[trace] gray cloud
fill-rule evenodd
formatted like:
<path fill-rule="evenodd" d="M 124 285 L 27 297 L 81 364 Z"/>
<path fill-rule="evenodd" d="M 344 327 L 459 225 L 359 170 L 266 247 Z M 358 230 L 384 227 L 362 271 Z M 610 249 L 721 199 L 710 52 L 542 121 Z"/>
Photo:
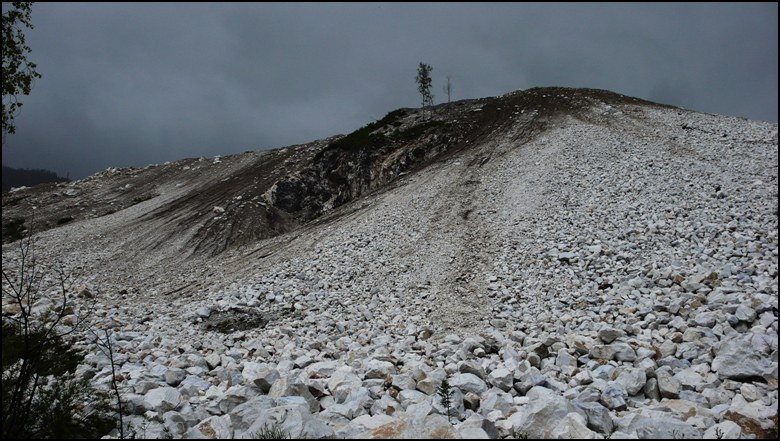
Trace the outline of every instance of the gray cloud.
<path fill-rule="evenodd" d="M 78 179 L 111 166 L 140 166 L 188 157 L 221 155 L 285 146 L 351 131 L 399 107 L 416 107 L 421 104 L 413 79 L 420 60 L 433 66 L 435 102 L 446 100 L 441 88 L 447 74 L 453 77 L 455 99 L 495 96 L 520 88 L 551 85 L 600 88 L 696 110 L 777 122 L 777 4 L 272 4 L 96 4 L 40 3 L 33 5 L 32 22 L 36 28 L 25 33 L 42 78 L 38 80 L 17 121 L 18 130 L 3 149 L 3 164 L 18 167 L 47 168 Z"/>

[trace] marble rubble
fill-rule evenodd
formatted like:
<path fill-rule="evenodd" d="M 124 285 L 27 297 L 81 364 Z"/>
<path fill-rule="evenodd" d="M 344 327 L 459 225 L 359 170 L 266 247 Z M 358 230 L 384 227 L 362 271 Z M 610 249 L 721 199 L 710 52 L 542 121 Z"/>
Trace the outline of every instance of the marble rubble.
<path fill-rule="evenodd" d="M 286 254 L 259 260 L 254 271 L 237 278 L 226 272 L 203 298 L 162 298 L 139 306 L 113 288 L 98 298 L 99 329 L 110 329 L 120 389 L 131 410 L 125 422 L 148 437 L 203 438 L 251 438 L 266 427 L 279 427 L 295 438 L 578 438 L 743 437 L 776 427 L 778 387 L 777 125 L 657 107 L 645 109 L 639 130 L 626 107 L 601 105 L 592 110 L 601 120 L 620 121 L 621 128 L 571 118 L 515 149 L 512 129 L 493 137 L 490 145 L 435 165 L 435 170 L 406 176 L 405 190 L 372 195 L 364 210 L 295 240 Z M 90 353 L 77 372 L 107 390 L 112 378 L 109 360 L 85 338 L 78 344 Z M 449 189 L 455 176 L 470 173 L 472 201 L 461 201 Z M 453 388 L 452 406 L 444 408 L 437 391 L 445 378 Z M 476 172 L 470 162 L 488 150 L 497 156 Z M 81 289 L 100 293 L 99 279 L 92 278 Z"/>

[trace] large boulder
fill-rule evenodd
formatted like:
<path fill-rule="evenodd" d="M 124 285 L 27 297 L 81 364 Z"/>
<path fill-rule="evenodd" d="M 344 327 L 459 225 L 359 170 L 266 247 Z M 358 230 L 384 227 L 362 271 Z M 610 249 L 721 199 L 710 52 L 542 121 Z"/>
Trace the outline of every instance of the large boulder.
<path fill-rule="evenodd" d="M 398 394 L 396 398 L 404 408 L 417 403 L 429 400 L 431 397 L 423 393 L 415 390 L 408 389 L 402 391 Z"/>
<path fill-rule="evenodd" d="M 228 413 L 238 406 L 250 400 L 259 395 L 259 392 L 254 388 L 246 386 L 233 386 L 228 389 L 225 392 L 216 402 L 217 406 L 223 414 Z"/>
<path fill-rule="evenodd" d="M 404 412 L 398 412 L 392 422 L 385 423 L 364 432 L 357 438 L 368 439 L 452 439 L 460 439 L 461 436 L 456 429 L 452 426 L 445 416 L 436 414 L 429 415 L 423 421 L 415 421 L 412 416 Z"/>
<path fill-rule="evenodd" d="M 442 368 L 438 368 L 434 370 L 427 373 L 425 378 L 417 382 L 416 388 L 420 391 L 426 394 L 431 395 L 436 393 L 442 382 L 447 376 L 446 371 Z"/>
<path fill-rule="evenodd" d="M 588 428 L 584 417 L 576 412 L 573 412 L 566 415 L 556 426 L 551 433 L 551 437 L 555 439 L 599 439 L 603 438 L 602 436 Z"/>
<path fill-rule="evenodd" d="M 706 430 L 703 436 L 703 439 L 741 439 L 743 436 L 742 430 L 739 425 L 732 421 L 727 420 L 712 426 Z"/>
<path fill-rule="evenodd" d="M 340 365 L 334 361 L 323 361 L 321 362 L 316 362 L 307 366 L 305 370 L 309 378 L 327 378 L 332 376 L 334 372 L 338 369 Z"/>
<path fill-rule="evenodd" d="M 551 438 L 553 429 L 568 415 L 573 412 L 580 413 L 583 417 L 587 416 L 568 400 L 543 387 L 537 386 L 530 389 L 527 394 L 530 401 L 522 410 L 511 415 L 507 419 L 513 425 L 513 432 L 533 438 Z"/>
<path fill-rule="evenodd" d="M 625 400 L 623 388 L 616 382 L 608 382 L 601 394 L 599 402 L 609 409 L 620 411 L 622 410 L 626 410 L 627 404 Z"/>
<path fill-rule="evenodd" d="M 391 375 L 396 375 L 396 368 L 391 362 L 383 361 L 372 359 L 368 364 L 366 369 L 366 373 L 364 376 L 365 379 L 384 379 Z"/>
<path fill-rule="evenodd" d="M 229 439 L 233 438 L 234 432 L 231 421 L 229 416 L 225 415 L 223 416 L 213 416 L 202 421 L 198 424 L 190 429 L 184 434 L 183 438 L 188 439 Z"/>
<path fill-rule="evenodd" d="M 386 424 L 395 422 L 395 418 L 385 414 L 377 414 L 372 416 L 368 415 L 362 415 L 354 419 L 344 426 L 338 429 L 335 436 L 339 438 L 352 439 L 359 438 L 364 433 Z"/>
<path fill-rule="evenodd" d="M 257 420 L 262 412 L 271 408 L 276 407 L 276 401 L 272 398 L 265 395 L 261 395 L 235 407 L 229 413 L 233 427 L 238 432 L 244 432 L 250 427 L 253 422 Z"/>
<path fill-rule="evenodd" d="M 614 359 L 618 361 L 633 362 L 637 357 L 636 351 L 628 343 L 622 342 L 615 342 L 610 345 L 614 352 Z"/>
<path fill-rule="evenodd" d="M 160 387 L 151 390 L 145 394 L 144 398 L 151 406 L 154 410 L 161 414 L 174 409 L 178 406 L 182 398 L 181 393 L 176 388 L 170 387 Z"/>
<path fill-rule="evenodd" d="M 622 337 L 626 335 L 624 331 L 620 330 L 610 327 L 606 327 L 601 329 L 598 333 L 598 337 L 606 344 L 610 344 L 616 339 Z"/>
<path fill-rule="evenodd" d="M 245 366 L 242 372 L 243 379 L 249 384 L 257 387 L 265 393 L 267 393 L 275 382 L 280 379 L 280 373 L 274 368 L 265 363 L 248 362 L 243 365 Z"/>
<path fill-rule="evenodd" d="M 504 368 L 497 368 L 490 372 L 488 376 L 488 383 L 494 386 L 499 388 L 505 392 L 509 392 L 512 388 L 514 383 L 513 378 L 513 374 L 508 369 Z"/>
<path fill-rule="evenodd" d="M 457 387 L 464 393 L 472 392 L 481 396 L 486 392 L 488 388 L 484 381 L 475 375 L 470 373 L 457 373 L 449 380 L 449 384 L 453 387 Z"/>
<path fill-rule="evenodd" d="M 336 403 L 343 403 L 349 395 L 353 391 L 362 387 L 362 379 L 350 371 L 342 369 L 334 372 L 329 380 L 328 379 L 327 385 Z"/>
<path fill-rule="evenodd" d="M 640 439 L 662 439 L 683 438 L 687 439 L 696 438 L 701 438 L 702 434 L 700 430 L 691 424 L 671 416 L 666 412 L 643 409 L 639 413 L 628 415 L 628 426 L 622 431 L 628 433 L 635 432 Z"/>
<path fill-rule="evenodd" d="M 291 439 L 331 438 L 336 435 L 332 428 L 317 419 L 309 412 L 301 406 L 279 406 L 262 411 L 257 418 L 245 432 L 244 436 L 257 437 L 262 432 L 271 429 L 281 430 Z"/>
<path fill-rule="evenodd" d="M 492 412 L 497 410 L 501 412 L 502 417 L 504 417 L 510 413 L 514 407 L 512 396 L 509 394 L 497 392 L 497 389 L 492 389 L 486 393 L 485 398 L 481 401 L 479 411 L 480 414 L 486 417 Z"/>
<path fill-rule="evenodd" d="M 645 370 L 640 368 L 626 368 L 620 373 L 615 381 L 618 384 L 626 391 L 629 396 L 635 395 L 644 388 L 647 379 Z"/>
<path fill-rule="evenodd" d="M 681 382 L 672 376 L 672 375 L 668 370 L 662 371 L 660 370 L 655 372 L 660 395 L 664 398 L 674 399 L 679 398 L 681 389 Z"/>
<path fill-rule="evenodd" d="M 316 398 L 312 395 L 308 388 L 301 380 L 288 376 L 284 376 L 275 382 L 269 391 L 268 396 L 274 399 L 278 399 L 282 397 L 293 396 L 303 397 L 309 404 L 311 412 L 318 412 L 320 408 L 320 405 Z"/>
<path fill-rule="evenodd" d="M 596 402 L 586 402 L 575 400 L 571 402 L 580 409 L 586 415 L 588 427 L 604 435 L 607 435 L 611 433 L 613 428 L 613 422 L 608 409 Z"/>
<path fill-rule="evenodd" d="M 499 438 L 499 433 L 494 422 L 478 414 L 474 414 L 455 427 L 464 439 L 469 438 L 473 439 L 478 437 L 481 431 L 485 435 L 487 439 L 495 439 Z"/>
<path fill-rule="evenodd" d="M 475 375 L 481 379 L 485 379 L 486 373 L 484 369 L 478 361 L 474 360 L 466 360 L 461 363 L 459 367 L 459 373 L 469 373 Z"/>
<path fill-rule="evenodd" d="M 196 397 L 200 395 L 205 393 L 213 385 L 210 381 L 206 380 L 194 375 L 191 375 L 186 378 L 179 384 L 178 389 L 181 393 L 190 397 Z"/>
<path fill-rule="evenodd" d="M 172 368 L 174 369 L 169 369 L 165 372 L 164 376 L 166 383 L 170 386 L 175 387 L 179 386 L 182 381 L 186 378 L 187 374 L 185 370 L 178 368 Z"/>
<path fill-rule="evenodd" d="M 465 411 L 465 403 L 463 394 L 459 389 L 455 388 L 452 391 L 451 402 L 449 411 L 449 415 L 454 418 L 461 418 Z M 437 412 L 446 416 L 448 413 L 447 409 L 441 405 L 441 397 L 437 394 L 432 396 L 432 403 Z"/>
<path fill-rule="evenodd" d="M 741 380 L 753 377 L 759 377 L 763 375 L 764 371 L 771 364 L 771 359 L 754 350 L 749 339 L 746 338 L 724 339 L 713 347 L 716 357 L 713 359 L 711 367 L 713 371 L 717 372 L 719 377 L 723 379 L 730 379 Z"/>

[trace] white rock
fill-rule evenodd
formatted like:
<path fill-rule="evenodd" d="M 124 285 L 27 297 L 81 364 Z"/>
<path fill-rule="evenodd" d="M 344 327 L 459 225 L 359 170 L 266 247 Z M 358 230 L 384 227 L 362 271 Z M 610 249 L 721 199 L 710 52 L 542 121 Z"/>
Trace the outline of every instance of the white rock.
<path fill-rule="evenodd" d="M 161 414 L 174 409 L 178 406 L 182 398 L 180 393 L 176 388 L 170 387 L 160 387 L 151 390 L 145 394 L 144 399 L 151 405 L 153 409 Z"/>
<path fill-rule="evenodd" d="M 183 438 L 192 439 L 228 439 L 233 438 L 234 431 L 229 416 L 226 415 L 222 416 L 213 416 L 202 421 L 194 427 L 193 427 L 186 432 Z"/>
<path fill-rule="evenodd" d="M 474 374 L 466 373 L 457 373 L 449 380 L 449 384 L 453 387 L 457 387 L 464 393 L 472 392 L 478 395 L 484 394 L 487 390 L 487 384 Z"/>
<path fill-rule="evenodd" d="M 312 395 L 308 388 L 301 380 L 287 376 L 282 376 L 281 378 L 275 381 L 268 392 L 268 396 L 278 401 L 279 398 L 292 396 L 303 397 L 309 404 L 311 413 L 319 411 L 319 403 L 316 398 Z"/>
<path fill-rule="evenodd" d="M 626 368 L 620 373 L 615 381 L 618 384 L 626 391 L 629 396 L 637 394 L 645 385 L 647 378 L 644 369 L 636 368 Z"/>
<path fill-rule="evenodd" d="M 488 376 L 488 383 L 499 388 L 504 391 L 507 392 L 511 390 L 513 386 L 513 374 L 507 369 L 503 368 L 499 368 L 493 370 Z"/>
<path fill-rule="evenodd" d="M 247 383 L 255 386 L 267 393 L 271 388 L 274 383 L 278 381 L 281 377 L 278 370 L 264 363 L 248 362 L 244 363 L 244 367 L 241 373 L 244 379 Z"/>
<path fill-rule="evenodd" d="M 704 439 L 741 439 L 743 434 L 739 425 L 732 421 L 727 420 L 709 427 L 706 431 L 703 436 Z"/>
<path fill-rule="evenodd" d="M 603 436 L 587 428 L 587 423 L 584 417 L 576 412 L 573 412 L 566 415 L 551 432 L 551 438 L 556 439 L 603 439 Z"/>

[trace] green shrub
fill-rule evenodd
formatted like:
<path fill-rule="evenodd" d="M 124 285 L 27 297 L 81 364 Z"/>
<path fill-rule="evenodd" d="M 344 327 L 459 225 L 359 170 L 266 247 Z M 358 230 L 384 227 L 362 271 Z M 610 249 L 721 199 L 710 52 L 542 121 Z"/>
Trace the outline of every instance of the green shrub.
<path fill-rule="evenodd" d="M 255 439 L 287 439 L 291 438 L 290 433 L 281 428 L 278 422 L 274 422 L 270 427 L 266 422 L 259 431 L 253 435 Z"/>
<path fill-rule="evenodd" d="M 344 137 L 332 142 L 315 156 L 314 161 L 321 159 L 326 151 L 337 149 L 344 151 L 353 151 L 368 146 L 377 148 L 387 144 L 389 141 L 383 134 L 372 134 L 372 132 L 398 122 L 397 119 L 406 115 L 406 110 L 398 109 L 390 112 L 380 120 L 368 124 Z"/>

